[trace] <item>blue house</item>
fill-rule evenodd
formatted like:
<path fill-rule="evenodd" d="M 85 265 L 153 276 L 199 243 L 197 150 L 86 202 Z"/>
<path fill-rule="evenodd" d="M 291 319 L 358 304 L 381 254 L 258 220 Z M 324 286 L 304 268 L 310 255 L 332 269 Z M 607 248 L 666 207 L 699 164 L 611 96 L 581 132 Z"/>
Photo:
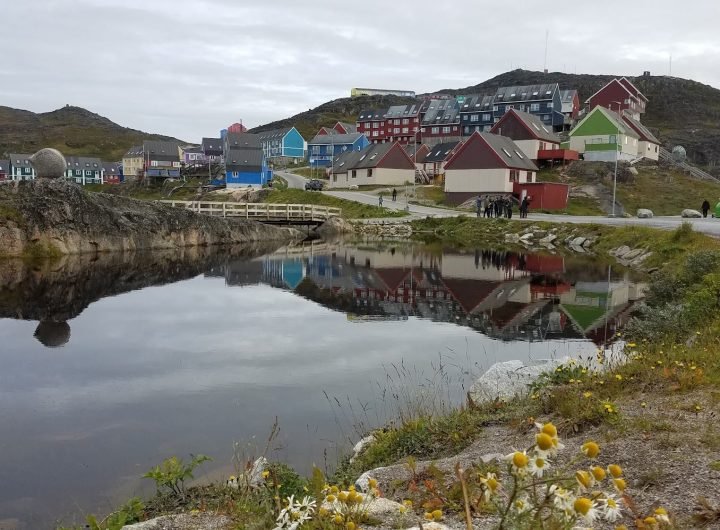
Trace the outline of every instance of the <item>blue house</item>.
<path fill-rule="evenodd" d="M 224 147 L 226 186 L 230 188 L 237 187 L 257 186 L 261 187 L 267 184 L 272 177 L 272 172 L 268 167 L 266 158 L 258 135 L 247 133 L 228 133 L 225 138 Z"/>
<path fill-rule="evenodd" d="M 305 158 L 305 140 L 294 127 L 261 132 L 257 134 L 260 140 L 266 159 L 273 161 L 281 159 L 292 159 L 296 162 Z"/>
<path fill-rule="evenodd" d="M 329 167 L 333 158 L 338 156 L 348 151 L 360 151 L 370 144 L 368 138 L 362 133 L 350 133 L 348 134 L 337 134 L 319 135 L 312 139 L 308 144 L 308 159 L 311 167 Z"/>

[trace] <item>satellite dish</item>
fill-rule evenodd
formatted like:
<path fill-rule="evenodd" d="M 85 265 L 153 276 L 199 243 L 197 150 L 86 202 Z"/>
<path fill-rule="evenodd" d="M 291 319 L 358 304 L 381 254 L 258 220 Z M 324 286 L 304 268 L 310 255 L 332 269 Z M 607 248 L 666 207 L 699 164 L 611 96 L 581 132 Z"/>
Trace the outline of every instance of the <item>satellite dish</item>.
<path fill-rule="evenodd" d="M 688 156 L 684 147 L 677 145 L 679 146 L 675 146 L 672 150 L 672 156 L 675 161 L 680 162 L 684 162 Z"/>

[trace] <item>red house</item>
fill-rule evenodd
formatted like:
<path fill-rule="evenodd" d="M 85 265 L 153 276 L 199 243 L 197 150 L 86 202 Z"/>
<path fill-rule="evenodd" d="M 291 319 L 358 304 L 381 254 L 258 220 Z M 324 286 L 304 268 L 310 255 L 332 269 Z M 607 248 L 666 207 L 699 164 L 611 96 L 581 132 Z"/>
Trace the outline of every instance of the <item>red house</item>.
<path fill-rule="evenodd" d="M 247 132 L 248 129 L 241 123 L 234 123 L 227 128 L 228 133 L 243 133 Z"/>
<path fill-rule="evenodd" d="M 368 138 L 371 143 L 384 143 L 387 136 L 386 131 L 387 129 L 386 125 L 385 110 L 369 109 L 360 112 L 356 125 L 357 132 L 364 134 Z"/>
<path fill-rule="evenodd" d="M 385 114 L 386 141 L 394 142 L 398 142 L 402 144 L 412 143 L 414 141 L 419 141 L 418 134 L 421 117 L 421 110 L 422 106 L 420 104 L 392 105 Z M 374 140 L 374 136 L 371 140 Z"/>
<path fill-rule="evenodd" d="M 639 121 L 641 116 L 645 111 L 648 100 L 630 81 L 623 77 L 620 79 L 614 79 L 607 84 L 585 101 L 590 111 L 599 105 L 619 113 L 620 109 L 634 119 Z"/>
<path fill-rule="evenodd" d="M 460 139 L 462 133 L 460 124 L 461 118 L 459 105 L 455 99 L 431 99 L 426 107 L 421 124 L 421 137 L 423 141 L 431 144 Z"/>

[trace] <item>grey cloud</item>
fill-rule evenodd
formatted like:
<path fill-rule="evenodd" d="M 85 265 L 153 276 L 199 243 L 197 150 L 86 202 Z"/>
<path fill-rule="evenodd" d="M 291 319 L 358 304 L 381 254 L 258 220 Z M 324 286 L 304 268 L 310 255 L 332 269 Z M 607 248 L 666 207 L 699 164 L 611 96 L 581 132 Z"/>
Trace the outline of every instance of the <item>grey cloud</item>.
<path fill-rule="evenodd" d="M 720 86 L 720 44 L 712 24 L 720 12 L 717 3 L 689 0 L 679 6 L 664 0 L 630 3 L 598 10 L 596 1 L 574 1 L 572 10 L 539 7 L 528 0 L 493 6 L 485 2 L 446 1 L 441 8 L 426 0 L 411 3 L 370 0 L 357 9 L 329 0 L 300 3 L 289 0 L 276 0 L 252 4 L 230 0 L 179 1 L 165 0 L 26 0 L 3 7 L 6 20 L 21 22 L 6 25 L 0 36 L 3 64 L 0 68 L 1 104 L 43 112 L 69 103 L 86 107 L 128 127 L 177 136 L 192 141 L 241 119 L 250 127 L 307 110 L 330 99 L 347 96 L 352 85 L 413 89 L 420 92 L 474 84 L 511 68 L 542 69 L 546 29 L 550 32 L 548 68 L 580 73 L 614 73 L 634 76 L 645 70 L 666 74 L 673 54 L 673 74 Z"/>

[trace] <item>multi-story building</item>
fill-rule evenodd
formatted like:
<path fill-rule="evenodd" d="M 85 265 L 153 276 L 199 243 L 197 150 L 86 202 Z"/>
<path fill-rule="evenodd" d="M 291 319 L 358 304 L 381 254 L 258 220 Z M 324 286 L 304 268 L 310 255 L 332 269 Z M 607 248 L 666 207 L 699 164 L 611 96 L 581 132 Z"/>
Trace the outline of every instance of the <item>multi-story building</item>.
<path fill-rule="evenodd" d="M 66 178 L 78 184 L 102 184 L 102 162 L 97 158 L 70 156 L 66 156 L 67 168 L 65 174 Z"/>
<path fill-rule="evenodd" d="M 563 130 L 570 130 L 576 123 L 579 117 L 581 108 L 580 106 L 580 102 L 577 90 L 571 89 L 573 90 L 561 90 L 561 102 L 562 106 L 561 108 L 564 118 L 564 123 Z"/>
<path fill-rule="evenodd" d="M 132 180 L 142 176 L 144 169 L 144 156 L 143 145 L 131 147 L 123 157 L 122 161 L 123 169 L 123 174 L 126 179 Z"/>
<path fill-rule="evenodd" d="M 194 167 L 207 165 L 207 160 L 203 152 L 202 147 L 192 147 L 188 147 L 182 148 L 183 158 L 183 162 L 186 167 Z"/>
<path fill-rule="evenodd" d="M 30 162 L 31 154 L 11 154 L 8 155 L 10 159 L 9 165 L 10 169 L 9 178 L 15 181 L 33 180 L 35 177 L 35 170 Z"/>
<path fill-rule="evenodd" d="M 645 155 L 639 155 L 639 136 L 631 126 L 626 123 L 620 115 L 602 106 L 598 105 L 591 110 L 577 125 L 569 134 L 570 138 L 569 145 L 571 149 L 583 154 L 585 160 L 597 161 L 632 160 Z"/>
<path fill-rule="evenodd" d="M 385 141 L 390 142 L 397 142 L 404 144 L 419 140 L 418 134 L 421 117 L 422 104 L 416 103 L 415 104 L 391 106 L 385 113 L 385 131 L 386 129 Z"/>
<path fill-rule="evenodd" d="M 465 98 L 460 108 L 461 123 L 463 136 L 469 136 L 474 132 L 487 132 L 492 128 L 494 119 L 492 107 L 493 105 L 494 96 L 484 95 L 473 95 Z"/>
<path fill-rule="evenodd" d="M 637 87 L 624 77 L 613 79 L 585 101 L 589 111 L 598 106 L 601 106 L 616 112 L 626 114 L 636 121 L 640 121 L 642 115 L 645 111 L 648 100 L 645 95 L 641 93 Z"/>
<path fill-rule="evenodd" d="M 295 127 L 285 128 L 262 132 L 257 134 L 262 146 L 266 159 L 270 161 L 290 161 L 297 162 L 305 158 L 305 141 Z"/>
<path fill-rule="evenodd" d="M 347 151 L 359 151 L 365 148 L 370 143 L 368 139 L 363 133 L 358 132 L 349 134 L 339 134 L 321 135 L 317 136 L 308 142 L 308 160 L 311 167 L 328 167 L 332 165 L 332 159 Z"/>
<path fill-rule="evenodd" d="M 272 173 L 268 167 L 262 144 L 259 135 L 247 133 L 228 133 L 225 138 L 224 151 L 226 186 L 230 188 L 237 187 L 256 187 L 265 185 L 272 177 Z"/>
<path fill-rule="evenodd" d="M 385 118 L 386 110 L 374 109 L 360 111 L 356 125 L 356 130 L 366 136 L 371 143 L 384 143 L 386 136 L 386 120 Z"/>
<path fill-rule="evenodd" d="M 144 176 L 148 178 L 179 178 L 181 165 L 180 150 L 179 146 L 175 142 L 155 141 L 144 141 L 143 145 L 144 171 Z"/>
<path fill-rule="evenodd" d="M 539 117 L 543 123 L 557 131 L 562 130 L 564 123 L 564 116 L 562 112 L 562 104 L 559 84 L 546 84 L 522 86 L 502 87 L 497 90 L 494 96 L 493 107 L 493 125 L 509 110 L 515 109 L 533 114 Z"/>
<path fill-rule="evenodd" d="M 657 161 L 659 157 L 660 142 L 647 127 L 638 121 L 633 119 L 624 114 L 623 118 L 624 122 L 632 128 L 639 135 L 638 148 L 638 157 L 643 157 L 652 160 Z"/>
<path fill-rule="evenodd" d="M 432 145 L 454 140 L 458 142 L 462 135 L 460 123 L 461 123 L 460 106 L 455 99 L 433 99 L 423 106 L 424 111 L 421 123 L 420 136 L 423 142 Z"/>
<path fill-rule="evenodd" d="M 463 141 L 456 140 L 447 142 L 434 145 L 423 159 L 422 165 L 422 169 L 430 178 L 440 180 L 444 177 L 446 163 L 462 145 Z"/>

